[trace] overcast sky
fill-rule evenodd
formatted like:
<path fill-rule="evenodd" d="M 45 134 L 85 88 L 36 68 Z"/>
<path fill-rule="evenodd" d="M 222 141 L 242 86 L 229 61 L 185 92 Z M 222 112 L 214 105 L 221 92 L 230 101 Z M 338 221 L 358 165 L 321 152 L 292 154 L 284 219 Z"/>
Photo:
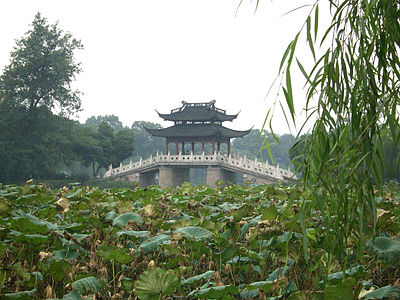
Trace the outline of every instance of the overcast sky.
<path fill-rule="evenodd" d="M 83 110 L 77 118 L 82 122 L 92 115 L 116 114 L 127 127 L 137 120 L 160 122 L 164 127 L 170 124 L 160 120 L 155 110 L 165 113 L 180 106 L 182 100 L 189 102 L 207 102 L 215 99 L 217 107 L 224 109 L 231 115 L 240 111 L 239 118 L 232 123 L 225 123 L 227 127 L 244 130 L 253 127 L 261 128 L 268 108 L 275 99 L 275 94 L 265 99 L 268 90 L 276 76 L 281 58 L 288 44 L 304 22 L 308 8 L 283 16 L 289 10 L 308 1 L 292 0 L 264 0 L 254 15 L 255 1 L 245 0 L 235 15 L 239 0 L 145 0 L 115 1 L 1 0 L 0 5 L 0 70 L 9 63 L 9 54 L 15 44 L 15 40 L 21 38 L 28 29 L 38 11 L 51 23 L 58 21 L 61 29 L 69 32 L 83 43 L 84 49 L 76 53 L 77 60 L 81 62 L 83 71 L 77 78 L 75 86 L 84 93 L 82 97 Z M 274 123 L 275 130 L 279 133 L 288 132 L 284 118 L 279 114 Z M 301 90 L 300 79 L 294 78 L 297 83 L 295 98 L 297 108 L 301 108 L 304 102 Z"/>

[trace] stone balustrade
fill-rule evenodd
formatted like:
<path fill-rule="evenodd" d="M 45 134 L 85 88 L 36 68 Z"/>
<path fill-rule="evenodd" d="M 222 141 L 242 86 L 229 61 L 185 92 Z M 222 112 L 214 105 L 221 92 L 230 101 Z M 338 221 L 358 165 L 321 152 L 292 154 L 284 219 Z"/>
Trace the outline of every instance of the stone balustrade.
<path fill-rule="evenodd" d="M 255 174 L 272 178 L 276 180 L 284 180 L 290 178 L 297 179 L 292 171 L 280 168 L 279 165 L 275 166 L 269 165 L 268 162 L 264 163 L 254 160 L 247 159 L 246 156 L 229 155 L 229 156 L 220 153 L 196 155 L 192 153 L 188 155 L 184 155 L 158 154 L 156 155 L 143 160 L 142 157 L 139 161 L 135 162 L 130 161 L 130 163 L 125 165 L 121 163 L 119 167 L 114 168 L 110 165 L 109 169 L 105 173 L 104 178 L 108 178 L 117 176 L 121 176 L 127 173 L 139 172 L 144 170 L 163 165 L 175 165 L 196 166 L 207 166 L 218 165 L 222 167 L 227 168 L 239 173 L 249 174 Z"/>

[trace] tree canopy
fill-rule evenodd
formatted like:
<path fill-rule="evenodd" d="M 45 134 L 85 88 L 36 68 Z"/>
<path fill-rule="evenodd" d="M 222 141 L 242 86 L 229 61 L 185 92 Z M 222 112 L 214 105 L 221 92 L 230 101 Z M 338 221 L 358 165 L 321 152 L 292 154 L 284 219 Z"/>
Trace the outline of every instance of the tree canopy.
<path fill-rule="evenodd" d="M 71 84 L 75 77 L 81 70 L 78 63 L 74 59 L 74 50 L 82 48 L 81 42 L 73 38 L 71 34 L 62 32 L 57 24 L 49 25 L 46 20 L 38 13 L 35 17 L 30 30 L 19 40 L 11 54 L 11 61 L 0 76 L 0 180 L 4 182 L 19 182 L 33 177 L 38 178 L 48 178 L 57 176 L 57 169 L 62 163 L 67 165 L 77 157 L 72 149 L 72 145 L 77 137 L 75 133 L 76 123 L 61 115 L 68 115 L 79 110 L 80 106 L 79 92 L 72 90 Z M 56 110 L 61 116 L 55 115 Z"/>
<path fill-rule="evenodd" d="M 118 116 L 112 115 L 108 115 L 100 116 L 102 115 L 98 116 L 92 116 L 88 118 L 85 122 L 85 125 L 93 128 L 97 128 L 102 122 L 106 122 L 108 124 L 115 130 L 120 130 L 124 127 L 122 123 L 119 119 Z"/>
<path fill-rule="evenodd" d="M 11 62 L 5 69 L 0 78 L 0 96 L 1 102 L 9 107 L 22 107 L 30 111 L 38 107 L 43 107 L 61 114 L 68 115 L 79 111 L 81 104 L 79 96 L 80 92 L 72 89 L 71 85 L 76 75 L 81 72 L 80 64 L 75 61 L 74 56 L 74 51 L 83 47 L 80 41 L 72 37 L 71 33 L 65 33 L 59 29 L 58 24 L 48 24 L 46 19 L 37 13 L 31 25 L 31 29 L 20 39 L 16 41 L 16 45 L 14 49 L 11 53 Z"/>
<path fill-rule="evenodd" d="M 232 153 L 238 153 L 241 155 L 246 155 L 247 158 L 252 159 L 256 158 L 260 161 L 268 161 L 269 164 L 279 164 L 281 168 L 292 168 L 289 155 L 289 150 L 295 142 L 295 137 L 290 134 L 286 134 L 280 135 L 278 142 L 273 136 L 273 135 L 265 130 L 261 131 L 257 129 L 252 129 L 249 134 L 242 138 L 237 138 L 232 141 Z M 267 140 L 272 155 L 270 157 L 265 141 Z"/>
<path fill-rule="evenodd" d="M 291 74 L 296 64 L 305 78 L 307 93 L 304 108 L 309 117 L 314 114 L 315 120 L 302 160 L 304 173 L 302 181 L 304 188 L 303 202 L 300 210 L 303 220 L 316 214 L 322 214 L 327 234 L 327 238 L 324 246 L 329 256 L 338 261 L 345 269 L 352 255 L 361 260 L 366 241 L 364 237 L 367 231 L 375 232 L 376 224 L 375 190 L 381 190 L 384 181 L 382 147 L 382 137 L 387 133 L 394 144 L 399 144 L 399 88 L 400 62 L 398 57 L 400 41 L 399 5 L 397 1 L 388 0 L 366 1 L 353 1 L 329 0 L 326 13 L 320 14 L 319 9 L 322 1 L 317 0 L 312 5 L 300 7 L 309 10 L 309 14 L 304 23 L 287 48 L 283 56 L 279 72 L 281 78 L 283 95 L 286 115 L 295 123 L 296 119 Z M 315 62 L 311 68 L 304 66 L 296 51 L 303 35 Z M 303 245 L 304 257 L 308 258 L 307 247 L 308 243 L 307 224 L 301 224 L 305 233 Z M 320 21 L 322 14 L 325 18 L 330 13 L 329 25 L 321 35 Z M 348 245 L 348 237 L 354 234 L 358 236 L 356 245 Z M 353 246 L 354 252 L 345 251 Z M 318 55 L 318 48 L 322 54 Z"/>
<path fill-rule="evenodd" d="M 108 168 L 110 164 L 116 166 L 133 155 L 133 152 L 135 148 L 135 136 L 132 130 L 127 127 L 124 127 L 117 116 L 111 115 L 94 117 L 93 116 L 87 119 L 84 126 L 80 126 L 79 135 L 80 136 L 74 146 L 75 151 L 83 161 L 86 166 L 91 166 L 93 177 L 97 177 L 101 168 Z M 97 123 L 101 120 L 101 123 Z"/>
<path fill-rule="evenodd" d="M 156 137 L 151 135 L 145 131 L 143 125 L 148 128 L 157 129 L 162 128 L 160 124 L 150 122 L 142 121 L 136 121 L 132 124 L 131 128 L 135 136 L 136 146 L 133 158 L 136 160 L 140 159 L 140 157 L 146 158 L 157 153 L 165 152 L 165 142 L 164 138 Z"/>
<path fill-rule="evenodd" d="M 77 158 L 71 146 L 77 138 L 75 131 L 76 126 L 75 122 L 63 117 L 55 115 L 45 108 L 40 107 L 28 114 L 22 109 L 15 109 L 11 111 L 0 105 L 0 182 L 22 182 L 30 178 L 54 178 L 57 176 L 56 171 L 58 166 L 63 163 L 67 165 L 73 160 Z"/>

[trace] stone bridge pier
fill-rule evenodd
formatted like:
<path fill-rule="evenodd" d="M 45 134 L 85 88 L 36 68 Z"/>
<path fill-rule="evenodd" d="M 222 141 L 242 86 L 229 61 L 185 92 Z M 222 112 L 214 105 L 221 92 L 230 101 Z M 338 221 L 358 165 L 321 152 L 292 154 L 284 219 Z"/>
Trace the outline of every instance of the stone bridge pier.
<path fill-rule="evenodd" d="M 190 167 L 176 166 L 160 166 L 159 171 L 159 180 L 158 184 L 163 188 L 170 186 L 177 186 L 182 185 L 183 182 L 190 182 Z M 227 183 L 231 183 L 235 184 L 237 182 L 236 177 L 236 173 L 232 171 L 225 170 L 218 166 L 208 166 L 207 169 L 206 180 L 206 184 L 213 188 L 217 187 L 216 186 L 216 181 L 221 180 Z M 155 183 L 155 174 L 150 172 L 146 173 L 141 173 L 139 177 L 141 186 L 145 186 L 150 185 Z"/>
<path fill-rule="evenodd" d="M 236 184 L 237 182 L 236 177 L 236 173 L 228 170 L 225 170 L 218 166 L 209 166 L 208 168 L 207 166 L 206 184 L 212 188 L 216 188 L 216 181 L 221 180 L 225 181 L 227 183 L 231 183 Z"/>
<path fill-rule="evenodd" d="M 143 187 L 152 185 L 156 184 L 156 173 L 158 172 L 152 171 L 148 172 L 145 172 L 139 173 L 139 182 L 140 186 L 144 186 Z"/>
<path fill-rule="evenodd" d="M 186 181 L 190 181 L 190 169 L 189 167 L 179 166 L 160 166 L 159 169 L 159 183 L 160 187 L 164 188 L 169 186 L 173 186 L 182 185 L 182 183 Z"/>

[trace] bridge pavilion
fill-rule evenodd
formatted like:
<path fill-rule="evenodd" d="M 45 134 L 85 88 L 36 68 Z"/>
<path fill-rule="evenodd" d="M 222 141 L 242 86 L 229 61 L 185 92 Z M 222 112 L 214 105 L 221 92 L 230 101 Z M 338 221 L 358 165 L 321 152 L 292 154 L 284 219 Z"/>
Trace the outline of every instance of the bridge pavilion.
<path fill-rule="evenodd" d="M 173 142 L 176 146 L 176 155 L 179 155 L 179 143 L 182 147 L 180 152 L 185 155 L 185 143 L 191 144 L 192 148 L 192 152 L 194 155 L 195 143 L 201 143 L 202 147 L 202 154 L 204 151 L 205 144 L 210 143 L 212 146 L 212 154 L 220 151 L 220 145 L 226 142 L 228 150 L 228 157 L 230 153 L 230 143 L 232 138 L 242 137 L 249 133 L 251 130 L 239 131 L 223 127 L 222 123 L 226 121 L 232 121 L 237 118 L 238 114 L 228 115 L 225 110 L 220 109 L 215 106 L 215 99 L 209 102 L 199 103 L 189 103 L 182 100 L 182 106 L 173 110 L 168 114 L 162 114 L 158 112 L 159 116 L 165 120 L 174 122 L 174 125 L 163 129 L 152 129 L 144 127 L 147 132 L 154 136 L 162 137 L 166 137 L 166 153 L 168 153 L 168 145 Z"/>

